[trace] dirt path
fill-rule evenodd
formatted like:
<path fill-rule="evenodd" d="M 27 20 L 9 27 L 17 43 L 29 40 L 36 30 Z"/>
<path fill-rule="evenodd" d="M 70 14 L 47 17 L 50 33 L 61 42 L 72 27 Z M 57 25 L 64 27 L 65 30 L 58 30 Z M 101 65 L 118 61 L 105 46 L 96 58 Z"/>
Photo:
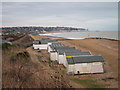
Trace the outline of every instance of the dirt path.
<path fill-rule="evenodd" d="M 32 48 L 33 47 L 28 47 L 26 50 L 28 51 L 31 57 L 31 60 L 35 63 L 40 63 L 38 60 L 37 56 L 35 55 L 39 54 L 35 52 Z"/>

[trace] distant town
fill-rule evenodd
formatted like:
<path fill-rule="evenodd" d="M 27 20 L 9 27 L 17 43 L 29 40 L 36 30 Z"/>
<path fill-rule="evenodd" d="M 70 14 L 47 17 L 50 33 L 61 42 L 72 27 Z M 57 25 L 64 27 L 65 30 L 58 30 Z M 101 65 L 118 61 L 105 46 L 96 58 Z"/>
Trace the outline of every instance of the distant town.
<path fill-rule="evenodd" d="M 28 33 L 26 34 L 31 33 L 41 33 L 48 32 L 61 31 L 70 31 L 68 32 L 73 31 L 85 31 L 89 29 L 81 28 L 65 27 L 3 27 L 2 30 L 3 30 L 3 34 L 11 34 L 24 33 Z"/>
<path fill-rule="evenodd" d="M 27 34 L 37 34 L 49 32 L 61 32 L 65 31 L 69 32 L 78 31 L 87 31 L 89 30 L 84 28 L 80 28 L 66 27 L 57 27 L 59 26 L 53 27 L 37 27 L 33 26 L 35 27 L 29 26 L 31 27 L 2 27 L 1 32 L 2 30 L 1 36 L 2 34 L 2 39 L 5 39 L 9 37 L 9 38 L 11 42 L 11 38 L 15 37 L 13 38 L 17 37 L 15 38 L 20 37 L 21 37 Z"/>

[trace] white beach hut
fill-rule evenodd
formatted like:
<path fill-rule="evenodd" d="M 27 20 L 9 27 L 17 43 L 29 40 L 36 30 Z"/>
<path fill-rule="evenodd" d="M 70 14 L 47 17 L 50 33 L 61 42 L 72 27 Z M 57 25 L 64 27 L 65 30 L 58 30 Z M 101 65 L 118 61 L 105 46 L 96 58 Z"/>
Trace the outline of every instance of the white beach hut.
<path fill-rule="evenodd" d="M 51 51 L 50 54 L 50 59 L 51 61 L 55 61 L 58 60 L 58 55 L 56 51 Z"/>
<path fill-rule="evenodd" d="M 64 47 L 64 45 L 60 43 L 51 43 L 53 44 L 49 45 L 48 50 L 49 53 L 50 51 L 50 58 L 53 62 L 54 61 L 58 60 L 57 48 L 62 47 Z"/>
<path fill-rule="evenodd" d="M 42 40 L 37 40 L 33 41 L 33 45 L 34 49 L 38 49 L 43 50 L 41 49 L 47 50 L 49 45 L 53 44 L 51 43 L 58 41 L 54 39 L 44 38 L 40 39 Z"/>
<path fill-rule="evenodd" d="M 84 52 L 78 51 L 80 52 L 76 51 L 77 52 L 74 51 L 72 52 L 66 52 L 64 55 L 64 60 L 62 60 L 63 65 L 66 67 L 67 67 L 67 62 L 66 58 L 73 57 L 88 56 L 92 54 L 89 52 Z"/>
<path fill-rule="evenodd" d="M 40 41 L 39 40 L 35 40 L 34 42 L 33 40 L 33 48 L 35 49 L 39 49 L 40 47 Z"/>
<path fill-rule="evenodd" d="M 94 55 L 90 55 L 92 56 L 85 56 L 75 57 L 67 58 L 67 73 L 69 74 L 73 73 L 71 74 L 79 74 L 94 73 L 103 73 L 104 72 L 103 65 L 103 61 L 104 61 L 102 57 L 103 56 Z"/>

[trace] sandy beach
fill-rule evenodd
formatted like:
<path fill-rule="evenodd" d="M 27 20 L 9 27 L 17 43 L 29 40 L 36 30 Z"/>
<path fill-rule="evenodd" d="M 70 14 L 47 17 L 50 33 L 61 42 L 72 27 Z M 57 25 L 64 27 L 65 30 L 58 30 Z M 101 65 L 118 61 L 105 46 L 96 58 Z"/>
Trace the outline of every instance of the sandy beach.
<path fill-rule="evenodd" d="M 54 37 L 50 36 L 52 37 L 46 36 L 33 35 L 29 34 L 29 36 L 33 38 L 35 40 L 41 40 L 42 38 L 46 38 L 57 39 L 57 40 L 66 39 L 64 38 L 58 37 Z"/>

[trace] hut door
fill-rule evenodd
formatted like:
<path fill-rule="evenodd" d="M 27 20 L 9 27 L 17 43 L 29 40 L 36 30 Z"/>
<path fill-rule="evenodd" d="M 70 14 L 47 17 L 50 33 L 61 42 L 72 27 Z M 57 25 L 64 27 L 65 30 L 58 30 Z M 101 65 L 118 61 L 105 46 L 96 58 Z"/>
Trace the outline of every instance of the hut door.
<path fill-rule="evenodd" d="M 79 70 L 78 72 L 77 70 L 77 74 L 80 74 Z"/>

